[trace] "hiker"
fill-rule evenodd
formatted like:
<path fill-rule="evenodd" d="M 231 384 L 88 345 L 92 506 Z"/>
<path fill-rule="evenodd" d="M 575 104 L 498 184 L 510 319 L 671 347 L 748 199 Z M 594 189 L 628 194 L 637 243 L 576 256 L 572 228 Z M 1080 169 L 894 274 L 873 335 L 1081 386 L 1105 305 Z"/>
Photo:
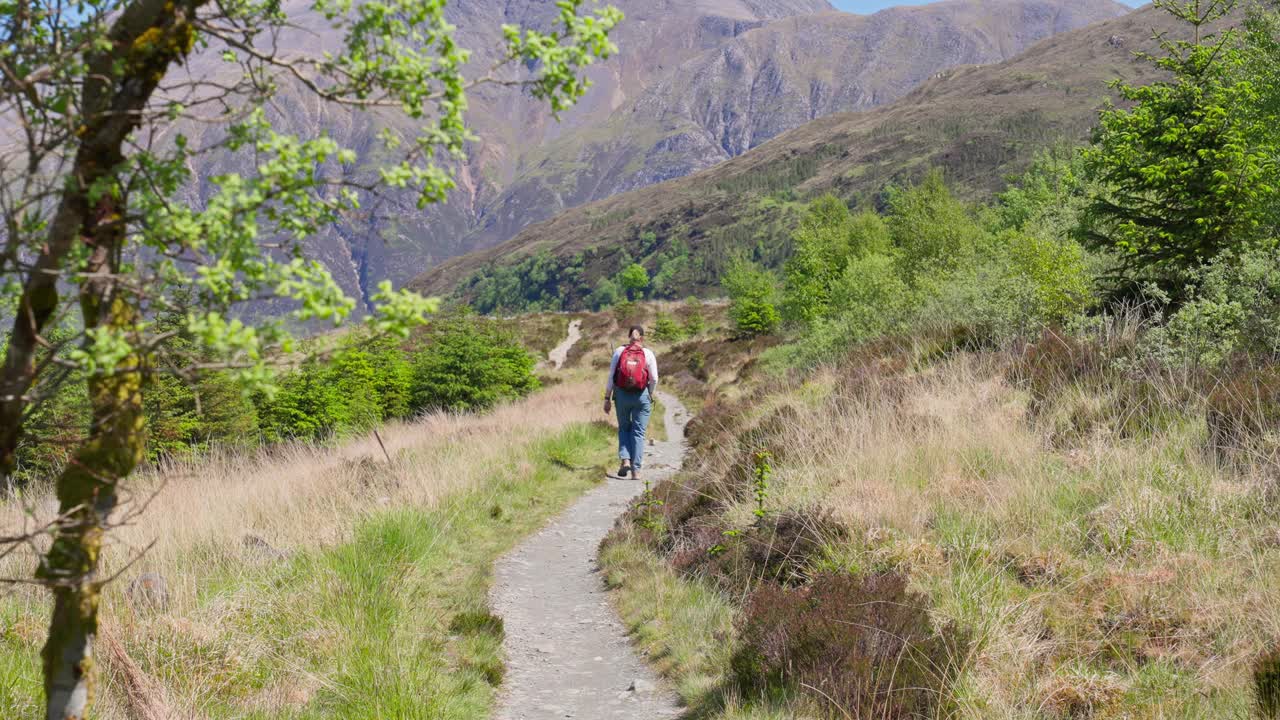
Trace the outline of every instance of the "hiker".
<path fill-rule="evenodd" d="M 652 399 L 658 380 L 657 362 L 653 351 L 643 347 L 644 328 L 633 325 L 629 330 L 629 344 L 617 348 L 613 354 L 607 381 L 604 400 L 604 412 L 608 414 L 616 401 L 618 428 L 618 452 L 621 462 L 617 475 L 624 479 L 629 473 L 634 480 L 640 479 L 646 432 L 652 408 Z"/>

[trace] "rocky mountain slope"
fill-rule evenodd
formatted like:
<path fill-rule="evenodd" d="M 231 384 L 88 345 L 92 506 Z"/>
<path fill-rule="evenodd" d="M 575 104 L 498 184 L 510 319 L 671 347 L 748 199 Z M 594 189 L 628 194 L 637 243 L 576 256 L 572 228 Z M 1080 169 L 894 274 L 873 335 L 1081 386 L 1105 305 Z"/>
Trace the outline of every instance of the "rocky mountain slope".
<path fill-rule="evenodd" d="M 580 103 L 553 122 L 543 103 L 514 89 L 483 85 L 469 94 L 468 124 L 478 140 L 471 144 L 457 173 L 459 186 L 446 203 L 420 212 L 411 193 L 390 192 L 362 199 L 362 210 L 311 241 L 311 253 L 326 263 L 344 289 L 358 298 L 383 279 L 403 280 L 440 261 L 474 248 L 466 238 L 493 199 L 516 178 L 523 165 L 523 153 L 578 129 L 602 126 L 616 109 L 645 90 L 673 66 L 717 46 L 748 29 L 793 14 L 832 11 L 827 0 L 619 0 L 614 3 L 629 15 L 612 37 L 624 51 L 588 70 L 594 88 Z M 457 28 L 457 43 L 472 52 L 471 77 L 482 75 L 493 66 L 503 48 L 502 24 L 542 29 L 550 28 L 559 10 L 548 0 L 454 0 L 446 5 L 446 16 Z M 274 126 L 305 138 L 326 134 L 364 156 L 375 151 L 375 134 L 386 125 L 404 124 L 404 120 L 323 105 L 311 94 L 285 82 L 268 111 Z M 298 28 L 272 39 L 279 54 L 293 59 L 312 57 L 341 47 L 343 35 L 310 10 L 311 0 L 282 0 L 282 10 Z M 247 170 L 255 160 L 250 155 L 204 157 L 194 172 L 203 182 L 187 191 L 186 200 L 199 205 L 212 190 L 208 180 L 221 173 Z M 219 47 L 211 47 L 174 74 L 231 78 L 235 68 L 222 62 Z M 206 145 L 223 130 L 217 125 L 197 123 L 180 129 L 195 148 Z M 518 66 L 507 71 L 503 79 L 518 79 L 526 70 Z M 398 129 L 411 134 L 411 125 Z"/>
<path fill-rule="evenodd" d="M 859 16 L 834 11 L 826 0 L 610 0 L 628 15 L 614 36 L 622 52 L 588 70 L 595 86 L 581 103 L 554 123 L 539 102 L 514 90 L 490 86 L 472 93 L 468 120 L 476 136 L 458 170 L 459 187 L 445 204 L 419 211 L 408 192 L 363 198 L 363 209 L 312 240 L 312 253 L 325 262 L 346 291 L 360 298 L 384 278 L 400 283 L 450 258 L 498 244 L 562 210 L 700 170 L 737 155 L 786 130 L 836 111 L 861 109 L 896 99 L 933 74 L 958 64 L 994 62 L 1007 58 L 1038 39 L 1128 10 L 1112 0 L 959 0 Z M 501 47 L 500 26 L 506 22 L 544 28 L 554 20 L 555 5 L 545 0 L 457 0 L 446 7 L 462 46 L 472 49 L 475 69 L 488 69 Z M 392 119 L 324 107 L 307 93 L 285 87 L 272 109 L 275 125 L 308 138 L 324 133 L 361 153 L 374 152 L 374 135 Z M 281 50 L 294 54 L 314 53 L 340 45 L 340 35 L 307 13 L 308 0 L 284 0 L 284 10 L 304 28 L 279 38 Z M 227 156 L 205 160 L 196 175 L 205 178 L 240 169 L 253 158 Z M 187 73 L 220 73 L 216 51 L 194 59 Z M 199 204 L 211 189 L 207 184 L 190 189 L 187 200 Z M 193 146 L 218 128 L 189 128 Z"/>
<path fill-rule="evenodd" d="M 925 6 L 893 8 L 867 17 L 837 12 L 775 12 L 773 21 L 729 19 L 704 15 L 697 20 L 699 27 L 723 29 L 720 43 L 685 60 L 666 65 L 641 92 L 629 94 L 597 86 L 588 102 L 595 108 L 610 97 L 613 112 L 603 123 L 578 125 L 541 146 L 533 146 L 518 159 L 516 175 L 474 208 L 476 225 L 458 240 L 460 250 L 485 248 L 507 240 L 529 224 L 571 207 L 701 170 L 740 154 L 785 131 L 834 112 L 864 109 L 893 101 L 938 71 L 958 65 L 996 62 L 1011 57 L 1040 39 L 1128 12 L 1114 0 L 957 0 Z M 622 1 L 629 24 L 667 26 L 671 23 Z M 624 65 L 631 53 L 652 54 L 622 39 Z M 670 52 L 658 56 L 677 60 Z"/>
<path fill-rule="evenodd" d="M 832 191 L 856 204 L 872 202 L 886 182 L 909 182 L 931 167 L 943 167 L 950 180 L 972 194 L 999 188 L 1008 173 L 1019 171 L 1038 149 L 1060 140 L 1083 141 L 1093 123 L 1097 108 L 1111 95 L 1106 82 L 1118 77 L 1137 82 L 1152 77 L 1150 66 L 1134 57 L 1135 50 L 1151 49 L 1153 32 L 1174 30 L 1165 14 L 1149 8 L 1045 40 L 1010 61 L 988 66 L 966 66 L 939 73 L 896 103 L 864 112 L 831 114 L 792 130 L 740 156 L 698 173 L 586 205 L 527 228 L 508 243 L 451 261 L 416 278 L 410 286 L 429 293 L 450 292 L 480 272 L 511 265 L 540 252 L 564 262 L 578 255 L 585 265 L 571 284 L 527 290 L 549 294 L 562 293 L 571 305 L 599 278 L 615 271 L 625 252 L 656 273 L 663 254 L 685 248 L 694 260 L 675 292 L 682 293 L 715 286 L 723 259 L 735 247 L 784 249 L 790 199 Z"/>
<path fill-rule="evenodd" d="M 865 17 L 835 11 L 827 0 L 610 0 L 628 16 L 613 36 L 622 52 L 588 70 L 595 87 L 556 123 L 537 100 L 510 88 L 488 86 L 471 93 L 468 121 L 476 136 L 458 170 L 458 187 L 445 204 L 417 210 L 412 193 L 392 192 L 362 198 L 362 209 L 311 240 L 311 254 L 325 262 L 348 294 L 363 297 L 383 278 L 400 284 L 443 261 L 508 240 L 527 226 L 566 209 L 710 167 L 810 120 L 838 111 L 861 109 L 895 99 L 951 65 L 1002 60 L 1042 37 L 1126 11 L 1113 0 L 956 0 L 915 8 L 898 8 Z M 308 93 L 286 86 L 269 110 L 275 126 L 303 137 L 327 135 L 362 155 L 361 167 L 346 172 L 367 174 L 379 130 L 404 121 L 325 106 Z M 488 69 L 500 52 L 503 22 L 547 29 L 558 11 L 550 0 L 454 0 L 446 6 L 461 45 L 470 48 L 476 74 Z M 314 55 L 341 45 L 340 33 L 308 12 L 308 0 L 284 0 L 283 9 L 300 28 L 275 39 L 285 56 Z M 200 182 L 183 199 L 198 205 L 210 195 L 212 176 L 246 170 L 255 159 L 245 155 L 206 156 L 195 169 Z M 176 72 L 212 76 L 233 71 L 212 48 Z M 182 129 L 192 146 L 210 146 L 220 127 L 200 124 Z M 506 77 L 520 77 L 525 68 L 512 68 Z"/>

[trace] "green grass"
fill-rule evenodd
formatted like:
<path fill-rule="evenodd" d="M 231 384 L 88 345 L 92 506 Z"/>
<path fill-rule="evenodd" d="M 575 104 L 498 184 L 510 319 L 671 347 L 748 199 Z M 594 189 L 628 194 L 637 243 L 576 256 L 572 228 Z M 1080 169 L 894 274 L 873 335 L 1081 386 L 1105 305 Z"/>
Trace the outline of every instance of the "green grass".
<path fill-rule="evenodd" d="M 497 468 L 482 488 L 447 499 L 436 509 L 400 508 L 376 512 L 359 523 L 350 538 L 334 546 L 302 553 L 284 562 L 259 568 L 228 567 L 199 590 L 202 615 L 219 619 L 215 627 L 193 628 L 181 621 L 157 624 L 161 629 L 128 649 L 141 666 L 179 697 L 200 698 L 198 711 L 206 718 L 431 718 L 437 720 L 486 717 L 502 674 L 502 621 L 489 614 L 487 599 L 493 561 L 599 481 L 598 467 L 608 460 L 611 432 L 602 424 L 577 424 L 527 447 L 525 453 Z M 33 607 L 0 604 L 0 718 L 35 717 L 39 699 L 38 657 L 33 653 L 40 623 L 31 617 Z"/>
<path fill-rule="evenodd" d="M 26 615 L 18 611 L 17 605 L 0 604 L 0 716 L 8 718 L 36 718 L 43 708 L 39 701 L 42 690 L 42 681 L 39 670 L 39 658 L 31 652 L 43 638 L 45 618 Z"/>
<path fill-rule="evenodd" d="M 669 439 L 665 421 L 665 407 L 656 396 L 653 400 L 650 421 L 647 436 L 657 441 L 666 441 Z"/>

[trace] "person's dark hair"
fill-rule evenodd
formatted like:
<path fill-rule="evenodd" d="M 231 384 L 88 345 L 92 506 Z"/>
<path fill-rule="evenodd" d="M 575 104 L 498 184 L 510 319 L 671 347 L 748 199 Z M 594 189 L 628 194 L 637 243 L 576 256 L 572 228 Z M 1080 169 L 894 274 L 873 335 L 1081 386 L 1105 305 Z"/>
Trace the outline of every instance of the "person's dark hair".
<path fill-rule="evenodd" d="M 633 335 L 638 334 L 640 338 L 644 338 L 645 333 L 643 327 L 639 325 L 634 325 L 629 328 L 628 335 L 629 340 Z"/>

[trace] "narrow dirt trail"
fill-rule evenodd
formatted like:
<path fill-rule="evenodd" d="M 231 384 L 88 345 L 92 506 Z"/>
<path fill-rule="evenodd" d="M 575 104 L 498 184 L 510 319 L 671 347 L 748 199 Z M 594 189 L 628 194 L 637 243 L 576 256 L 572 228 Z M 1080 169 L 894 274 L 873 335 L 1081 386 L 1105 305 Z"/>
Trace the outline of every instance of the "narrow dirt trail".
<path fill-rule="evenodd" d="M 496 613 L 505 620 L 507 671 L 496 720 L 548 720 L 564 718 L 587 720 L 653 720 L 677 716 L 681 712 L 675 695 L 662 684 L 632 648 L 610 604 L 596 562 L 596 549 L 630 501 L 644 490 L 642 482 L 609 479 L 497 563 L 492 601 Z M 684 429 L 689 414 L 675 397 L 659 391 L 658 396 L 664 407 L 668 440 L 651 443 L 647 449 L 645 467 L 650 480 L 655 482 L 677 471 L 684 454 Z"/>
<path fill-rule="evenodd" d="M 548 360 L 554 369 L 559 370 L 567 360 L 568 354 L 581 337 L 581 328 L 582 322 L 579 318 L 570 322 L 567 331 L 567 338 L 548 353 Z"/>

